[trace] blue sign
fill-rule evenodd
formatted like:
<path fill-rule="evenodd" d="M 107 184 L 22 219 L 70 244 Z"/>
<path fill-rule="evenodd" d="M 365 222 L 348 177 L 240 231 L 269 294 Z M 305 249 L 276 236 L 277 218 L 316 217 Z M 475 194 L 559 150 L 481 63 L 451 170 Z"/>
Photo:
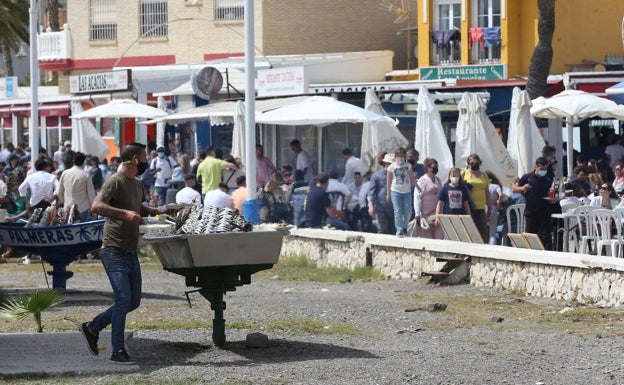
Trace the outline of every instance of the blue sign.
<path fill-rule="evenodd" d="M 16 97 L 16 93 L 18 85 L 17 82 L 17 77 L 7 77 L 6 80 L 5 94 L 7 99 L 13 98 Z"/>

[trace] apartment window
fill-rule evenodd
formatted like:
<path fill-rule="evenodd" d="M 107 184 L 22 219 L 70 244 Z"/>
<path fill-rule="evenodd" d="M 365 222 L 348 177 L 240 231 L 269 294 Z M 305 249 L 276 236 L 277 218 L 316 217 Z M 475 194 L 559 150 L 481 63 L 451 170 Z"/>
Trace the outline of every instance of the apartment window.
<path fill-rule="evenodd" d="M 215 14 L 214 19 L 218 21 L 219 20 L 240 20 L 244 19 L 244 0 L 215 0 Z"/>
<path fill-rule="evenodd" d="M 116 5 L 116 0 L 90 0 L 89 15 L 90 24 L 89 33 L 89 37 L 91 41 L 112 40 L 117 40 L 117 34 Z"/>
<path fill-rule="evenodd" d="M 140 0 L 139 21 L 140 19 L 140 37 L 166 37 L 168 34 L 168 15 L 167 0 Z"/>
<path fill-rule="evenodd" d="M 500 62 L 501 37 L 500 33 L 501 17 L 501 0 L 478 0 L 474 3 L 473 13 L 472 26 L 469 30 L 469 42 L 471 62 L 477 63 Z"/>
<path fill-rule="evenodd" d="M 433 64 L 458 64 L 461 59 L 460 31 L 461 19 L 461 0 L 434 0 L 434 22 L 432 34 L 432 58 Z"/>

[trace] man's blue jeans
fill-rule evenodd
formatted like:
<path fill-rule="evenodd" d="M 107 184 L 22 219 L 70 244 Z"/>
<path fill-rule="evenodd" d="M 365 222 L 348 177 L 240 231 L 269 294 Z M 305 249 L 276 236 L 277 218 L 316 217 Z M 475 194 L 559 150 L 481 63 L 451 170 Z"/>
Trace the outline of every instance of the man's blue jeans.
<path fill-rule="evenodd" d="M 405 234 L 410 218 L 413 209 L 412 196 L 410 192 L 402 193 L 391 191 L 391 199 L 393 204 L 394 210 L 394 221 L 397 234 Z"/>
<path fill-rule="evenodd" d="M 106 247 L 100 250 L 100 256 L 114 293 L 114 301 L 113 305 L 103 312 L 96 316 L 89 325 L 90 331 L 97 334 L 111 323 L 112 327 L 111 338 L 113 351 L 117 351 L 125 348 L 124 336 L 127 313 L 139 307 L 141 299 L 141 288 L 142 282 L 140 266 L 136 252 L 126 251 L 116 247 Z"/>

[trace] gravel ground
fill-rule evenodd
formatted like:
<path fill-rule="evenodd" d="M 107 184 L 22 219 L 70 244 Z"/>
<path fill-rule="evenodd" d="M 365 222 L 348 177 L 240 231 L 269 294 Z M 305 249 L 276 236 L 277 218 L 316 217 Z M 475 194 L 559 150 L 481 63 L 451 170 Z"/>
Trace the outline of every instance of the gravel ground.
<path fill-rule="evenodd" d="M 142 306 L 130 316 L 129 322 L 185 320 L 205 320 L 206 329 L 176 330 L 137 330 L 128 342 L 128 349 L 139 364 L 140 372 L 126 376 L 164 384 L 183 379 L 185 383 L 254 384 L 624 384 L 624 341 L 619 330 L 623 322 L 606 325 L 582 325 L 580 332 L 537 324 L 534 319 L 513 313 L 514 307 L 524 306 L 539 312 L 556 312 L 569 304 L 542 299 L 528 298 L 465 285 L 440 287 L 412 280 L 338 283 L 286 282 L 266 274 L 252 276 L 252 283 L 227 294 L 226 321 L 250 326 L 243 329 L 232 327 L 226 329 L 227 342 L 223 348 L 215 347 L 211 339 L 212 312 L 207 301 L 197 293 L 190 294 L 193 306 L 189 308 L 183 293 L 187 289 L 182 276 L 147 267 L 143 273 L 145 295 Z M 70 290 L 92 290 L 111 294 L 105 275 L 79 272 L 67 282 Z M 41 271 L 22 272 L 18 270 L 2 276 L 1 287 L 23 288 L 45 285 Z M 328 332 L 338 325 L 352 332 L 334 333 L 303 332 L 286 326 L 291 321 L 313 320 L 326 325 Z M 104 304 L 77 304 L 55 311 L 86 319 L 102 309 Z M 496 306 L 481 316 L 488 321 L 475 323 L 469 308 L 475 299 L 492 302 Z M 246 348 L 246 335 L 260 331 L 269 337 L 269 346 L 265 348 Z M 82 384 L 106 383 L 120 375 L 78 376 L 72 378 L 71 383 Z M 445 312 L 428 312 L 427 305 L 436 302 L 449 304 Z M 277 329 L 261 327 L 273 322 L 283 327 Z M 504 317 L 501 323 L 490 319 L 495 314 Z"/>

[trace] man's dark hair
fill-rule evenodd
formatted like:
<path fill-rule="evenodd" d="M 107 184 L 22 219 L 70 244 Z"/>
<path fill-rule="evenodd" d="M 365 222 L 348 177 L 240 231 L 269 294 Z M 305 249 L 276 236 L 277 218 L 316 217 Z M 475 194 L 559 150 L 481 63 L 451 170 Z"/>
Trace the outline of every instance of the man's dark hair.
<path fill-rule="evenodd" d="M 259 148 L 263 149 L 263 146 L 261 144 L 257 144 L 256 147 L 257 150 Z"/>
<path fill-rule="evenodd" d="M 542 155 L 543 157 L 548 155 L 556 153 L 556 148 L 553 146 L 549 145 L 545 145 L 542 150 Z"/>
<path fill-rule="evenodd" d="M 221 182 L 220 184 L 219 182 L 218 188 L 223 189 L 228 189 L 228 187 L 226 183 Z"/>
<path fill-rule="evenodd" d="M 245 175 L 241 175 L 236 178 L 236 185 L 240 187 L 240 186 L 244 186 L 246 183 L 246 177 Z"/>
<path fill-rule="evenodd" d="M 355 173 L 354 171 L 354 176 L 361 176 L 361 172 L 357 171 Z"/>
<path fill-rule="evenodd" d="M 549 165 L 549 161 L 544 157 L 538 157 L 535 162 L 535 165 L 538 166 L 547 166 Z"/>
<path fill-rule="evenodd" d="M 586 167 L 582 166 L 578 166 L 580 167 L 575 167 L 573 171 L 574 175 L 578 175 L 579 173 L 584 172 L 587 174 L 587 170 Z"/>
<path fill-rule="evenodd" d="M 316 178 L 318 181 L 318 183 L 323 184 L 328 183 L 330 178 L 329 179 L 329 175 L 326 173 L 319 173 Z"/>
<path fill-rule="evenodd" d="M 300 141 L 296 139 L 295 139 L 290 142 L 290 146 L 301 146 Z"/>
<path fill-rule="evenodd" d="M 74 165 L 81 167 L 83 166 L 86 159 L 86 157 L 84 153 L 80 152 L 78 152 L 75 157 L 74 160 Z"/>
<path fill-rule="evenodd" d="M 136 142 L 130 142 L 124 146 L 121 152 L 121 161 L 123 162 L 131 160 L 133 156 L 140 156 L 140 154 L 145 152 L 146 147 L 144 144 Z"/>
<path fill-rule="evenodd" d="M 351 149 L 350 148 L 346 148 L 342 151 L 342 155 L 351 156 L 353 155 L 353 153 Z"/>
<path fill-rule="evenodd" d="M 208 153 L 208 150 L 202 150 L 199 152 L 199 156 L 201 160 L 205 159 Z"/>
<path fill-rule="evenodd" d="M 46 167 L 47 163 L 44 159 L 37 159 L 35 162 L 35 167 L 36 171 L 41 171 Z"/>

